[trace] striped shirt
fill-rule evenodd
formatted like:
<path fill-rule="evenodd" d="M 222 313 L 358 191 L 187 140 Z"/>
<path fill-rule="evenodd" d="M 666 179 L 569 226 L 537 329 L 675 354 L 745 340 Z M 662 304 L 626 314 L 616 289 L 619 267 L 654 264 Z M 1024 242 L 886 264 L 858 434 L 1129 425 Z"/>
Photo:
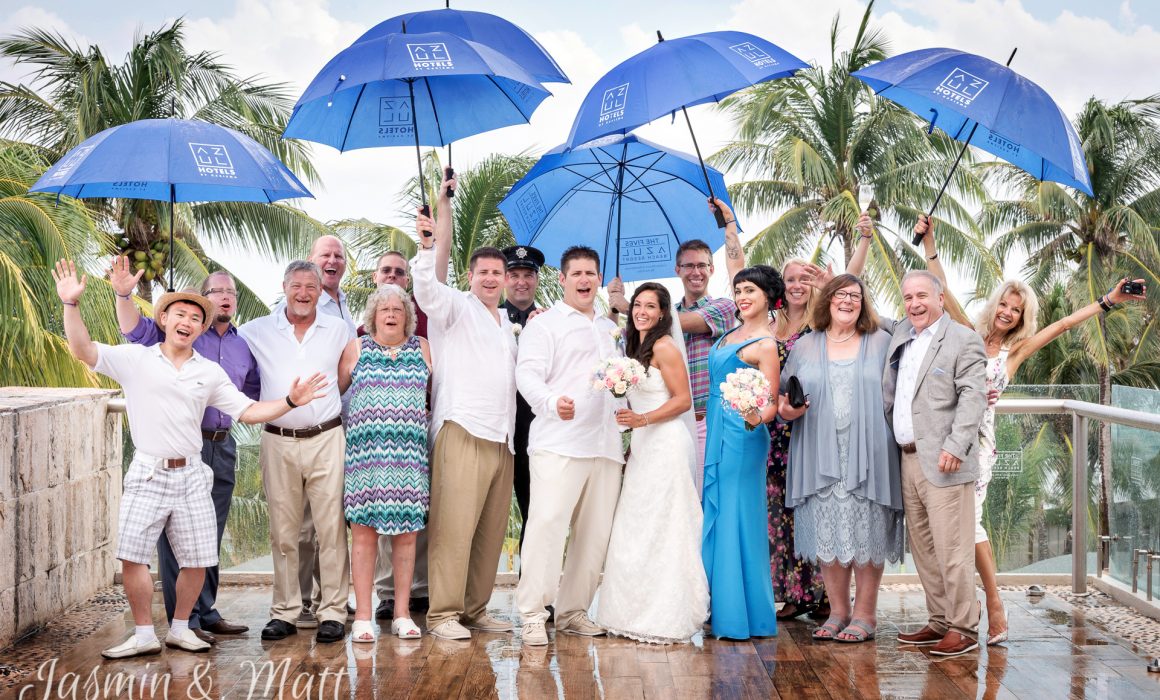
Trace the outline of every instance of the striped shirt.
<path fill-rule="evenodd" d="M 729 298 L 714 298 L 705 296 L 690 305 L 686 305 L 683 298 L 677 304 L 677 312 L 694 312 L 701 316 L 710 329 L 709 333 L 683 333 L 687 351 L 694 412 L 699 416 L 705 414 L 707 398 L 709 393 L 709 354 L 713 344 L 718 338 L 737 325 L 735 303 Z"/>

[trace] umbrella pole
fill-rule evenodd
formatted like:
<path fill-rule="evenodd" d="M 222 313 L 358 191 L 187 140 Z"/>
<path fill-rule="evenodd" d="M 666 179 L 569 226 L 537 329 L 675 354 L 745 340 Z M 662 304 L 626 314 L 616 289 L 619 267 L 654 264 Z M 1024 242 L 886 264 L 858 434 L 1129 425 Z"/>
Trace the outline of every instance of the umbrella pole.
<path fill-rule="evenodd" d="M 624 171 L 626 166 L 627 146 L 625 143 L 622 147 L 622 155 L 618 166 L 617 192 L 616 192 L 617 220 L 616 259 L 615 269 L 617 278 L 620 277 L 621 227 L 623 204 L 623 185 Z"/>
<path fill-rule="evenodd" d="M 168 253 L 169 261 L 169 270 L 168 291 L 173 293 L 174 289 L 174 211 L 175 207 L 174 200 L 174 185 L 171 184 L 170 212 L 169 231 L 169 249 Z"/>
<path fill-rule="evenodd" d="M 427 203 L 425 184 L 422 165 L 420 145 L 420 140 L 418 132 L 418 121 L 413 86 L 414 82 L 412 78 L 407 80 L 411 102 L 413 125 L 413 130 L 418 170 L 418 181 L 421 198 L 421 211 L 423 215 L 430 216 L 430 209 Z M 424 235 L 431 235 L 427 231 Z"/>
<path fill-rule="evenodd" d="M 695 150 L 697 156 L 705 179 L 709 194 L 710 203 L 713 204 L 713 210 L 716 221 L 719 228 L 725 228 L 726 222 L 723 212 L 717 207 L 713 201 L 715 198 L 707 169 L 701 154 L 689 116 L 685 107 L 683 105 L 681 108 L 690 132 Z"/>
<path fill-rule="evenodd" d="M 930 222 L 937 207 L 951 179 L 968 147 L 978 126 L 978 122 L 975 122 L 954 163 L 948 173 L 946 178 L 935 199 L 927 215 L 928 222 Z M 917 245 L 921 242 L 923 235 L 916 234 L 912 239 L 912 245 Z M 1017 46 L 1010 55 L 1005 65 L 1009 67 L 1017 51 Z"/>
<path fill-rule="evenodd" d="M 444 181 L 450 180 L 455 177 L 455 172 L 452 166 L 452 145 L 449 141 L 447 144 L 447 164 L 444 170 Z M 454 188 L 448 188 L 448 197 L 454 197 L 455 192 Z"/>

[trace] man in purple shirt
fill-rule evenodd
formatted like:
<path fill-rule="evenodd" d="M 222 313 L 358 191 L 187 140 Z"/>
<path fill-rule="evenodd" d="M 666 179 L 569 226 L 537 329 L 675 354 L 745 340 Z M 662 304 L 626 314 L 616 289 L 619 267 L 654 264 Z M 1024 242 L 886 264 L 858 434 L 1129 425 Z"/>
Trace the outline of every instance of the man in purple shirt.
<path fill-rule="evenodd" d="M 215 272 L 206 277 L 199 291 L 215 304 L 212 326 L 194 341 L 193 349 L 206 358 L 221 365 L 232 383 L 251 399 L 258 400 L 260 387 L 257 364 L 246 343 L 238 334 L 231 318 L 236 311 L 237 291 L 233 278 L 226 272 Z M 202 461 L 214 471 L 214 480 L 211 494 L 217 518 L 217 535 L 219 550 L 227 520 L 234 488 L 237 447 L 230 433 L 232 421 L 229 416 L 211 406 L 206 408 L 202 421 Z M 116 294 L 116 312 L 121 332 L 129 342 L 147 346 L 162 343 L 165 334 L 152 319 L 142 316 L 131 296 L 143 272 L 134 274 L 126 257 L 114 259 L 109 280 Z M 206 568 L 204 585 L 189 620 L 189 627 L 201 639 L 211 644 L 215 642 L 214 634 L 230 635 L 245 633 L 248 627 L 226 621 L 215 608 L 219 577 L 219 567 Z M 158 541 L 159 566 L 167 619 L 172 620 L 176 603 L 176 585 L 179 567 L 167 536 L 163 532 Z"/>

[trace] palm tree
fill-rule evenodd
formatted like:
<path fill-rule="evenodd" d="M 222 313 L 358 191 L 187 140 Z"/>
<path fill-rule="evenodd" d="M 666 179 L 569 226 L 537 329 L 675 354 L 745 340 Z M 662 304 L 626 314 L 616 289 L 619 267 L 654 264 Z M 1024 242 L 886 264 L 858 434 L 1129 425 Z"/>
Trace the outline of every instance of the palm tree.
<path fill-rule="evenodd" d="M 1091 176 L 1093 197 L 1053 182 L 1041 182 L 1014 167 L 999 163 L 987 165 L 987 178 L 1015 196 L 986 204 L 980 218 L 986 231 L 1006 231 L 997 239 L 996 252 L 1002 258 L 1014 251 L 1028 256 L 1025 271 L 1034 287 L 1059 294 L 1062 287 L 1073 309 L 1096 302 L 1121 277 L 1141 277 L 1160 287 L 1160 247 L 1157 236 L 1160 220 L 1160 95 L 1110 105 L 1092 97 L 1074 120 Z M 1052 380 L 1097 383 L 1100 404 L 1111 405 L 1113 383 L 1160 388 L 1160 363 L 1154 361 L 1160 348 L 1157 325 L 1160 306 L 1153 297 L 1147 302 L 1102 315 L 1065 340 L 1062 361 L 1051 372 Z M 1111 425 L 1100 423 L 1098 455 L 1101 463 L 1100 532 L 1109 533 L 1109 505 L 1112 501 L 1112 458 Z M 1041 362 L 1028 370 L 1043 373 Z"/>
<path fill-rule="evenodd" d="M 793 77 L 761 84 L 726 99 L 722 105 L 736 123 L 738 138 L 712 157 L 713 163 L 754 177 L 729 188 L 736 206 L 750 213 L 774 214 L 778 217 L 747 244 L 750 259 L 776 266 L 796 255 L 825 262 L 831 244 L 838 242 L 848 263 L 857 242 L 858 196 L 860 185 L 872 186 L 871 214 L 876 210 L 907 239 L 917 217 L 932 202 L 956 152 L 956 144 L 940 132 L 927 136 L 924 124 L 900 106 L 874 96 L 869 88 L 850 74 L 888 56 L 890 44 L 880 30 L 869 28 L 872 1 L 863 15 L 850 49 L 839 48 L 839 17 L 835 17 L 830 33 L 831 54 L 830 67 L 812 66 Z M 980 287 L 989 287 L 1001 272 L 989 252 L 969 212 L 953 194 L 962 194 L 970 204 L 984 200 L 986 194 L 970 167 L 959 168 L 950 191 L 942 200 L 940 230 L 948 231 L 945 257 L 954 265 L 967 268 Z M 896 299 L 901 273 L 924 262 L 900 237 L 892 245 L 877 232 L 865 272 L 872 287 Z"/>
<path fill-rule="evenodd" d="M 0 83 L 0 135 L 34 145 L 48 161 L 57 161 L 70 149 L 101 130 L 140 119 L 177 117 L 204 120 L 242 131 L 273 152 L 304 180 L 313 181 L 317 178 L 304 143 L 280 139 L 293 102 L 286 86 L 237 76 L 214 52 L 190 52 L 185 45 L 182 20 L 137 38 L 122 64 L 110 63 L 98 45 L 82 49 L 60 35 L 43 29 L 25 29 L 0 39 L 0 56 L 32 71 L 29 84 Z M 179 287 L 199 283 L 206 273 L 227 267 L 206 257 L 201 240 L 226 243 L 254 255 L 274 254 L 285 258 L 305 248 L 315 236 L 329 231 L 322 225 L 290 206 L 246 203 L 177 204 L 174 255 Z M 101 229 L 115 235 L 101 241 L 100 253 L 122 253 L 135 256 L 147 271 L 137 291 L 144 300 L 152 299 L 152 280 L 160 270 L 168 248 L 168 204 L 142 200 L 88 200 L 84 203 Z M 266 305 L 239 283 L 239 315 L 244 318 L 263 312 Z"/>

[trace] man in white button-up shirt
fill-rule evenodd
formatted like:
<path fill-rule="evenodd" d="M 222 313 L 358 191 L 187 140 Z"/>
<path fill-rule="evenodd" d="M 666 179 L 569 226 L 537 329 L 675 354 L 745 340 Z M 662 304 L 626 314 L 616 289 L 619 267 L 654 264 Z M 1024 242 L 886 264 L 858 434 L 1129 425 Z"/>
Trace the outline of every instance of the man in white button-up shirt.
<path fill-rule="evenodd" d="M 449 226 L 437 226 L 438 235 L 430 235 L 431 220 L 419 215 L 420 249 L 411 263 L 415 298 L 428 315 L 428 338 L 432 349 L 434 372 L 433 381 L 431 493 L 428 540 L 429 607 L 426 618 L 430 634 L 445 639 L 469 639 L 469 628 L 492 632 L 510 632 L 510 625 L 487 614 L 486 605 L 492 594 L 512 497 L 513 477 L 513 439 L 516 402 L 514 374 L 516 345 L 511 323 L 499 307 L 505 279 L 506 259 L 498 248 L 480 248 L 473 253 L 469 265 L 469 292 L 458 291 L 437 279 L 436 259 L 446 260 L 452 240 Z M 440 218 L 451 216 L 446 203 L 440 209 Z"/>
<path fill-rule="evenodd" d="M 624 463 L 619 430 L 614 419 L 616 405 L 610 393 L 591 389 L 592 370 L 603 359 L 620 354 L 615 339 L 616 325 L 593 308 L 601 282 L 598 253 L 590 248 L 572 247 L 562 255 L 560 276 L 565 298 L 531 321 L 521 334 L 517 379 L 518 388 L 536 415 L 530 429 L 528 445 L 531 479 L 531 506 L 523 541 L 517 601 L 523 624 L 523 639 L 526 644 L 546 645 L 547 605 L 555 602 L 556 631 L 595 637 L 605 632 L 586 616 L 602 571 L 621 481 L 621 467 Z M 571 523 L 572 533 L 562 579 L 561 565 Z"/>

